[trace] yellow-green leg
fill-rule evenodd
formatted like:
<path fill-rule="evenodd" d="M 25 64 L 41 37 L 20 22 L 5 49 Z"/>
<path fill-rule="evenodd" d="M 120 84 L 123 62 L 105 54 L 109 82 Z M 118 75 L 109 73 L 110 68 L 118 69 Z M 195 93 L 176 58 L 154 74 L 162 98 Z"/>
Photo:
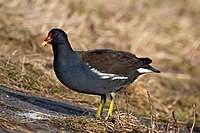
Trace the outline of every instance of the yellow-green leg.
<path fill-rule="evenodd" d="M 115 99 L 116 97 L 116 93 L 112 93 L 110 94 L 111 98 L 111 101 L 108 111 L 106 119 L 108 119 L 108 118 L 111 114 L 113 110 L 114 106 Z"/>
<path fill-rule="evenodd" d="M 98 118 L 102 113 L 104 105 L 106 101 L 106 97 L 107 96 L 103 95 L 101 97 L 101 102 L 96 113 L 95 117 Z"/>

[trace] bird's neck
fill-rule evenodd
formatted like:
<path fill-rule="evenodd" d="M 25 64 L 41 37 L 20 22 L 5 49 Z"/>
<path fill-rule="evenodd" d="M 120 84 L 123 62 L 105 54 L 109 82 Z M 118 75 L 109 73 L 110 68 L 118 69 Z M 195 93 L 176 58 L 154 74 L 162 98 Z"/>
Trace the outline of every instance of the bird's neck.
<path fill-rule="evenodd" d="M 54 65 L 56 64 L 60 64 L 55 66 L 61 66 L 59 67 L 66 66 L 64 67 L 70 66 L 74 66 L 77 62 L 77 58 L 73 50 L 70 45 L 71 44 L 57 44 L 57 46 L 53 46 L 54 58 Z"/>
<path fill-rule="evenodd" d="M 73 52 L 73 50 L 70 45 L 68 41 L 67 43 L 59 44 L 54 44 L 53 47 L 54 56 L 58 54 L 58 55 L 61 54 L 61 55 L 72 54 Z"/>

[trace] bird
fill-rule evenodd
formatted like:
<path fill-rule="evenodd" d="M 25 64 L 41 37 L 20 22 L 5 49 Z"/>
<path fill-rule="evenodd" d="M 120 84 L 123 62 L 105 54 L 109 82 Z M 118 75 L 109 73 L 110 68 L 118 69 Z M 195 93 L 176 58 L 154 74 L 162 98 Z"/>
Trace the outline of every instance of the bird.
<path fill-rule="evenodd" d="M 68 35 L 60 28 L 52 28 L 49 32 L 46 38 L 42 43 L 43 47 L 48 44 L 52 45 L 54 59 L 53 63 L 55 74 L 60 82 L 70 89 L 80 93 L 90 94 L 94 95 L 98 95 L 101 97 L 101 101 L 95 115 L 96 118 L 99 118 L 102 114 L 107 95 L 110 95 L 111 100 L 107 114 L 106 119 L 108 119 L 112 114 L 116 97 L 116 93 L 130 84 L 137 79 L 140 75 L 152 72 L 157 73 L 161 72 L 157 69 L 156 69 L 149 65 L 153 61 L 147 57 L 143 58 L 139 58 L 135 55 L 131 53 L 127 52 L 108 49 L 99 49 L 84 51 L 77 51 L 73 50 L 68 39 Z"/>

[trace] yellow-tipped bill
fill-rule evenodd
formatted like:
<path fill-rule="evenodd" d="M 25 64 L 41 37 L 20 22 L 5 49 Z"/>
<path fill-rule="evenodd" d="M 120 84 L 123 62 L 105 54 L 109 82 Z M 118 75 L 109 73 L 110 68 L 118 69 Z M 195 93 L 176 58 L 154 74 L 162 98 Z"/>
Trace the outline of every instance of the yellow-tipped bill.
<path fill-rule="evenodd" d="M 49 43 L 47 41 L 43 41 L 42 46 L 45 46 Z"/>
<path fill-rule="evenodd" d="M 43 40 L 42 46 L 46 46 L 48 44 L 52 41 L 51 35 L 53 34 L 49 33 L 44 41 Z"/>

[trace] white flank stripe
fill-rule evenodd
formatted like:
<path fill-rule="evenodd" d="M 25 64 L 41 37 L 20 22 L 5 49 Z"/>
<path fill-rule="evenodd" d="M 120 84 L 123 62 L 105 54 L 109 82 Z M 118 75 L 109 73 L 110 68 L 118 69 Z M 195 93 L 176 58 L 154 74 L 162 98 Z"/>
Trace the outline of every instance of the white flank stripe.
<path fill-rule="evenodd" d="M 112 80 L 119 79 L 128 79 L 128 77 L 120 76 L 116 76 L 118 77 L 113 77 Z"/>
<path fill-rule="evenodd" d="M 111 76 L 101 76 L 101 79 L 107 79 L 113 77 Z"/>
<path fill-rule="evenodd" d="M 100 76 L 101 79 L 107 79 L 111 78 L 112 80 L 121 79 L 128 79 L 128 77 L 120 76 L 116 74 L 112 74 L 106 73 L 101 72 L 94 68 L 93 68 L 90 70 Z"/>
<path fill-rule="evenodd" d="M 140 68 L 136 70 L 140 73 L 149 73 L 154 71 L 148 69 L 142 68 Z"/>
<path fill-rule="evenodd" d="M 99 75 L 100 76 L 102 76 L 102 78 L 106 78 L 104 79 L 109 78 L 116 76 L 114 75 L 116 74 L 103 73 L 94 68 L 90 69 L 95 73 Z"/>

